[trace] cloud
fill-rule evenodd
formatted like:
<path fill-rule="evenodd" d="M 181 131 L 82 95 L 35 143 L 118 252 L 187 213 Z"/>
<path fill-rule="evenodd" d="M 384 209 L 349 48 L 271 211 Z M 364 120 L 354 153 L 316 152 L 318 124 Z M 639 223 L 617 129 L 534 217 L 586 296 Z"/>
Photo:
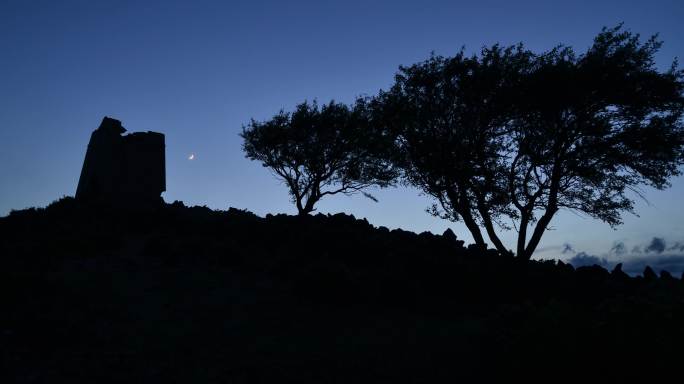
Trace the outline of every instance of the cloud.
<path fill-rule="evenodd" d="M 664 270 L 676 277 L 681 277 L 684 272 L 684 254 L 659 254 L 657 255 L 646 255 L 628 258 L 623 261 L 623 271 L 631 275 L 641 274 L 646 266 L 650 266 L 657 274 Z"/>
<path fill-rule="evenodd" d="M 622 263 L 622 270 L 632 276 L 643 274 L 644 269 L 649 266 L 657 273 L 666 271 L 678 278 L 682 277 L 684 273 L 684 241 L 674 242 L 669 248 L 664 237 L 653 237 L 649 243 L 630 247 L 622 241 L 615 242 L 608 252 L 597 254 L 591 254 L 583 251 L 577 252 L 569 243 L 564 243 L 560 249 L 562 255 L 573 256 L 565 261 L 576 267 L 597 265 L 611 271 L 618 263 Z"/>
<path fill-rule="evenodd" d="M 568 243 L 564 243 L 562 247 L 562 249 L 561 254 L 572 253 L 576 253 L 576 252 L 572 246 L 572 245 Z"/>
<path fill-rule="evenodd" d="M 684 243 L 677 241 L 679 242 L 674 242 L 676 243 L 667 249 L 670 251 L 684 251 Z"/>
<path fill-rule="evenodd" d="M 623 242 L 618 242 L 613 245 L 613 246 L 610 251 L 610 253 L 620 256 L 624 255 L 627 251 L 626 246 Z"/>
<path fill-rule="evenodd" d="M 666 249 L 666 244 L 664 239 L 662 238 L 657 237 L 653 237 L 650 244 L 645 248 L 646 253 L 653 252 L 660 254 Z"/>
<path fill-rule="evenodd" d="M 610 263 L 604 258 L 601 258 L 597 256 L 588 254 L 584 252 L 579 252 L 574 256 L 567 261 L 574 267 L 589 266 L 598 265 L 608 269 L 610 267 Z"/>
<path fill-rule="evenodd" d="M 646 267 L 649 266 L 657 273 L 662 271 L 666 271 L 679 279 L 684 272 L 684 254 L 632 255 L 611 260 L 584 252 L 580 252 L 566 261 L 575 267 L 598 265 L 608 270 L 612 270 L 617 263 L 623 263 L 622 270 L 626 273 L 633 276 L 641 275 Z"/>

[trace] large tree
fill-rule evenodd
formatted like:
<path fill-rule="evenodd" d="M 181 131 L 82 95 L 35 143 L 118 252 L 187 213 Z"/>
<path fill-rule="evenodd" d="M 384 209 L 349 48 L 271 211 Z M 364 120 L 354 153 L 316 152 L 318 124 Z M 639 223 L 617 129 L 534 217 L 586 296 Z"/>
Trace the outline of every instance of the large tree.
<path fill-rule="evenodd" d="M 242 129 L 243 149 L 247 158 L 259 161 L 286 184 L 300 215 L 306 215 L 315 210 L 315 204 L 322 198 L 328 195 L 362 193 L 369 198 L 375 199 L 363 190 L 373 185 L 384 187 L 392 184 L 398 174 L 386 151 L 391 151 L 391 138 L 381 132 L 376 132 L 376 125 L 370 124 L 369 111 L 364 102 L 360 100 L 351 107 L 340 103 L 331 102 L 319 107 L 316 102 L 299 104 L 292 113 L 281 111 L 271 119 L 261 122 L 253 120 Z"/>
<path fill-rule="evenodd" d="M 601 31 L 587 52 L 578 56 L 569 47 L 559 47 L 538 57 L 536 67 L 525 83 L 518 102 L 519 113 L 514 122 L 513 141 L 515 150 L 508 174 L 511 201 L 519 212 L 517 254 L 529 260 L 555 214 L 562 209 L 572 210 L 603 221 L 614 227 L 622 223 L 621 214 L 634 211 L 634 196 L 641 195 L 641 187 L 646 186 L 662 189 L 670 185 L 668 179 L 681 173 L 680 167 L 684 162 L 684 128 L 682 123 L 684 79 L 682 70 L 678 70 L 675 63 L 665 72 L 657 71 L 654 58 L 662 43 L 654 36 L 643 43 L 638 36 L 618 27 Z"/>
<path fill-rule="evenodd" d="M 510 219 L 518 234 L 516 253 L 521 258 L 530 258 L 555 214 L 562 209 L 574 210 L 604 221 L 613 226 L 620 224 L 622 212 L 633 212 L 633 191 L 638 195 L 642 185 L 664 189 L 683 163 L 684 136 L 682 124 L 683 100 L 683 73 L 673 64 L 669 71 L 659 72 L 653 59 L 661 44 L 655 37 L 643 42 L 637 36 L 618 27 L 602 30 L 586 53 L 577 56 L 569 47 L 559 47 L 541 54 L 532 54 L 520 46 L 505 48 L 495 46 L 484 50 L 478 55 L 467 57 L 461 52 L 453 58 L 433 57 L 423 63 L 401 68 L 393 87 L 376 98 L 373 104 L 383 117 L 384 127 L 398 136 L 407 180 L 435 198 L 444 217 L 465 222 L 477 244 L 484 245 L 483 226 L 493 245 L 502 252 L 508 252 L 497 235 L 495 224 L 507 229 L 506 220 Z"/>
<path fill-rule="evenodd" d="M 532 55 L 520 46 L 504 48 L 495 46 L 482 50 L 480 56 L 466 56 L 463 50 L 454 57 L 433 56 L 424 62 L 401 68 L 390 91 L 380 93 L 371 104 L 379 117 L 374 120 L 380 122 L 396 137 L 400 152 L 398 165 L 403 169 L 406 180 L 437 201 L 430 209 L 431 213 L 446 219 L 464 222 L 479 247 L 486 248 L 486 242 L 480 227 L 484 228 L 492 243 L 501 251 L 507 251 L 496 232 L 496 226 L 506 227 L 504 220 L 516 213 L 511 207 L 505 179 L 501 177 L 507 168 L 502 155 L 506 153 L 515 107 L 515 95 L 524 74 L 529 70 Z"/>

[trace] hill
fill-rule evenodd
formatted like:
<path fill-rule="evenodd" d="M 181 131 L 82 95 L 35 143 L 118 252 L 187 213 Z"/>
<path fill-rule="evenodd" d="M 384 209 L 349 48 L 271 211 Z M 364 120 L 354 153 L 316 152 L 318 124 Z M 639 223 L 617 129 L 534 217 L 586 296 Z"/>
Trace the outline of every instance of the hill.
<path fill-rule="evenodd" d="M 15 211 L 0 220 L 0 244 L 3 315 L 0 319 L 1 357 L 11 382 L 245 382 L 428 382 L 443 378 L 480 379 L 489 376 L 542 375 L 552 370 L 565 376 L 597 370 L 613 377 L 650 377 L 676 368 L 684 336 L 684 281 L 646 269 L 643 277 L 630 277 L 619 269 L 609 272 L 597 266 L 576 268 L 558 261 L 524 261 L 466 245 L 449 231 L 442 235 L 376 228 L 367 222 L 344 214 L 300 217 L 281 215 L 262 217 L 240 210 L 217 211 L 175 203 L 145 208 L 82 205 L 67 197 L 44 208 Z"/>

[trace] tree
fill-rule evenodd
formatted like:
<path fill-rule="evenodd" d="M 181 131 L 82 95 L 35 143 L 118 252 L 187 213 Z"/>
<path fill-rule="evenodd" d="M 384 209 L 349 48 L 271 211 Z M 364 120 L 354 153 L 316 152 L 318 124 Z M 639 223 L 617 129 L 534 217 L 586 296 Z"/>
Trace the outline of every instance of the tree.
<path fill-rule="evenodd" d="M 437 200 L 443 216 L 455 220 L 462 219 L 479 245 L 485 242 L 479 227 L 483 225 L 490 240 L 499 251 L 508 252 L 496 234 L 494 223 L 507 230 L 504 219 L 510 219 L 518 233 L 516 255 L 529 260 L 555 214 L 562 208 L 579 212 L 616 226 L 620 224 L 622 212 L 633 212 L 633 192 L 639 195 L 642 186 L 665 189 L 670 178 L 680 174 L 679 168 L 684 162 L 684 130 L 682 125 L 684 76 L 674 63 L 668 72 L 658 72 L 653 59 L 661 44 L 655 37 L 643 42 L 635 35 L 618 27 L 601 31 L 585 54 L 576 55 L 571 48 L 562 46 L 541 54 L 532 54 L 519 46 L 502 49 L 496 46 L 483 50 L 479 56 L 465 57 L 462 51 L 453 58 L 432 57 L 425 62 L 409 67 L 402 67 L 391 90 L 380 94 L 374 102 L 386 129 L 398 136 L 406 179 Z"/>
<path fill-rule="evenodd" d="M 614 227 L 622 223 L 622 212 L 634 212 L 634 202 L 631 191 L 640 197 L 642 185 L 662 189 L 669 187 L 669 178 L 682 174 L 679 168 L 684 162 L 684 128 L 682 122 L 684 107 L 684 74 L 674 63 L 667 72 L 656 70 L 654 57 L 662 43 L 655 36 L 643 43 L 637 35 L 618 27 L 610 29 L 604 28 L 587 52 L 578 57 L 569 47 L 559 47 L 538 57 L 536 67 L 527 80 L 519 98 L 519 113 L 515 120 L 512 140 L 515 150 L 508 174 L 511 201 L 519 212 L 517 254 L 526 259 L 530 258 L 553 217 L 561 209 L 572 210 L 603 221 Z"/>
<path fill-rule="evenodd" d="M 326 195 L 362 193 L 372 199 L 376 199 L 362 190 L 374 185 L 385 187 L 391 185 L 397 176 L 397 172 L 386 153 L 391 147 L 390 138 L 382 133 L 374 132 L 374 125 L 369 124 L 369 111 L 362 99 L 350 108 L 343 104 L 331 102 L 319 108 L 316 102 L 310 104 L 306 102 L 299 104 L 291 114 L 281 111 L 271 119 L 263 122 L 251 121 L 243 130 L 240 136 L 244 139 L 243 148 L 247 158 L 260 161 L 288 186 L 291 197 L 301 215 L 305 215 L 315 210 L 314 205 Z"/>
<path fill-rule="evenodd" d="M 467 57 L 462 50 L 452 59 L 434 55 L 424 62 L 408 67 L 401 67 L 389 92 L 382 92 L 371 104 L 387 130 L 395 136 L 401 153 L 398 164 L 404 170 L 404 179 L 438 201 L 429 210 L 434 215 L 455 221 L 464 221 L 478 247 L 487 248 L 480 226 L 484 226 L 489 238 L 500 251 L 507 251 L 496 233 L 495 225 L 505 226 L 502 219 L 516 215 L 512 209 L 505 179 L 501 177 L 507 167 L 503 162 L 502 153 L 506 151 L 507 137 L 510 131 L 509 122 L 513 117 L 517 85 L 530 65 L 532 54 L 519 46 L 505 48 L 495 46 L 482 50 L 481 56 Z"/>

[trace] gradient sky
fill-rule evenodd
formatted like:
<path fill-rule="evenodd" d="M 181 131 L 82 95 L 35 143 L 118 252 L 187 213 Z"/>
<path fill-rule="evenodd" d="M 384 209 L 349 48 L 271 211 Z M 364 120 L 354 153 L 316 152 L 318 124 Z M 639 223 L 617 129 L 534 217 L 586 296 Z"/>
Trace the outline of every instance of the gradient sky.
<path fill-rule="evenodd" d="M 665 43 L 658 57 L 658 67 L 667 68 L 676 56 L 684 57 L 684 0 L 627 1 L 379 1 L 105 1 L 64 1 L 0 0 L 0 216 L 11 210 L 45 205 L 61 197 L 74 194 L 89 136 L 105 115 L 119 119 L 129 131 L 157 131 L 166 134 L 167 188 L 163 199 L 220 209 L 234 207 L 258 213 L 295 213 L 284 186 L 259 164 L 244 158 L 238 134 L 251 117 L 261 121 L 304 100 L 351 102 L 356 96 L 373 94 L 390 85 L 398 65 L 419 62 L 432 52 L 451 56 L 463 45 L 469 52 L 497 42 L 504 44 L 522 43 L 537 52 L 563 43 L 584 51 L 602 27 L 624 22 L 626 27 L 647 37 L 657 32 Z M 653 237 L 661 237 L 670 244 L 684 240 L 683 214 L 684 178 L 677 178 L 669 191 L 645 191 L 649 204 L 640 201 L 636 207 L 641 217 L 625 216 L 625 224 L 616 231 L 602 223 L 567 212 L 557 215 L 536 257 L 568 257 L 575 253 L 560 254 L 564 243 L 572 244 L 574 251 L 602 255 L 621 240 L 629 248 L 648 245 Z M 361 196 L 336 196 L 320 202 L 319 212 L 344 212 L 367 218 L 373 225 L 440 233 L 450 226 L 466 242 L 471 239 L 464 226 L 434 218 L 424 212 L 430 200 L 414 190 L 402 188 L 373 192 L 381 200 L 377 204 Z M 512 248 L 514 233 L 502 236 Z"/>

